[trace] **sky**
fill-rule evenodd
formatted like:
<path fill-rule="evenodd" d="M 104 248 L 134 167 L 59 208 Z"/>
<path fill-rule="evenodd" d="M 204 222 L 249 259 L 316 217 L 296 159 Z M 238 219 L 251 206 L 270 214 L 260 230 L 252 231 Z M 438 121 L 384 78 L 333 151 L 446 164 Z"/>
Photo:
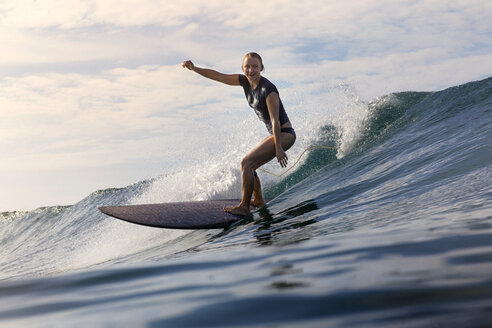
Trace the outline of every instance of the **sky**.
<path fill-rule="evenodd" d="M 278 85 L 287 98 L 294 89 L 314 93 L 321 85 L 344 83 L 353 87 L 361 98 L 369 100 L 396 91 L 433 91 L 492 76 L 492 2 L 487 0 L 323 0 L 272 0 L 268 1 L 200 0 L 168 1 L 160 0 L 0 0 L 0 211 L 31 210 L 41 206 L 73 204 L 98 189 L 122 187 L 163 174 L 167 163 L 193 160 L 193 149 L 182 145 L 193 144 L 203 148 L 211 137 L 201 138 L 194 130 L 209 126 L 213 117 L 227 125 L 234 118 L 243 118 L 242 114 L 229 115 L 232 110 L 248 108 L 241 92 L 199 77 L 181 67 L 182 60 L 192 59 L 197 66 L 212 68 L 225 73 L 240 73 L 241 60 L 246 52 L 255 51 L 262 55 L 266 68 L 265 74 Z"/>

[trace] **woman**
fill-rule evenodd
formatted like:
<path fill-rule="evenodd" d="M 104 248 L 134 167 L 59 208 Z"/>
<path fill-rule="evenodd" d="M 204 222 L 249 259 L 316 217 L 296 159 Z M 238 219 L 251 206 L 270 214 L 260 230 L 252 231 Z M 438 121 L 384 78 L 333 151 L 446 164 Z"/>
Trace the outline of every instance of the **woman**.
<path fill-rule="evenodd" d="M 264 68 L 261 56 L 253 52 L 245 55 L 242 64 L 242 70 L 244 74 L 225 74 L 209 69 L 196 67 L 190 60 L 182 62 L 182 66 L 207 78 L 233 86 L 242 86 L 249 104 L 258 116 L 260 120 L 264 122 L 270 134 L 246 155 L 241 162 L 242 178 L 242 198 L 240 204 L 234 207 L 224 209 L 224 211 L 237 215 L 244 216 L 250 214 L 250 205 L 260 207 L 265 204 L 262 197 L 260 181 L 255 171 L 259 167 L 276 157 L 282 167 L 286 167 L 288 159 L 285 152 L 294 144 L 296 136 L 279 96 L 277 88 L 268 80 L 260 75 Z"/>

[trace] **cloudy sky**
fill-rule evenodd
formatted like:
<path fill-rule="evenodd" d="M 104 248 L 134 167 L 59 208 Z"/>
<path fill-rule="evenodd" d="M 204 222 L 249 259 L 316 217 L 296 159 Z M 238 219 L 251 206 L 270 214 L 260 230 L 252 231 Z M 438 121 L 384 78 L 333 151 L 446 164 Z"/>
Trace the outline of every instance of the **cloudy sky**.
<path fill-rule="evenodd" d="M 364 100 L 396 91 L 420 90 L 436 90 L 492 76 L 492 2 L 487 0 L 336 0 L 271 1 L 197 0 L 174 1 L 166 0 L 0 0 L 0 211 L 30 209 L 47 205 L 73 204 L 97 189 L 124 186 L 163 174 L 167 162 L 193 159 L 185 145 L 190 142 L 205 147 L 208 139 L 190 131 L 211 125 L 211 116 L 225 124 L 233 118 L 244 118 L 243 114 L 229 115 L 229 111 L 243 108 L 245 115 L 250 115 L 241 90 L 217 85 L 181 68 L 180 63 L 186 59 L 193 59 L 196 65 L 239 74 L 242 56 L 249 51 L 261 52 L 265 62 L 266 75 L 282 89 L 288 104 L 290 90 L 316 91 L 321 80 L 325 85 L 350 84 Z"/>

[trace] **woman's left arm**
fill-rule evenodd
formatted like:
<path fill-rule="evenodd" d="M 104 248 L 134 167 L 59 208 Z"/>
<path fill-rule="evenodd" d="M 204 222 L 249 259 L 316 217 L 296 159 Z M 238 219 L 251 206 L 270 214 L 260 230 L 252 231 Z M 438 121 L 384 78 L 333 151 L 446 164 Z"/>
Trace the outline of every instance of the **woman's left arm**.
<path fill-rule="evenodd" d="M 270 118 L 272 125 L 273 135 L 275 144 L 275 148 L 276 156 L 278 161 L 282 167 L 286 167 L 288 159 L 286 154 L 281 145 L 281 131 L 279 119 L 279 97 L 276 92 L 272 92 L 267 96 L 266 101 L 267 107 L 269 112 Z"/>

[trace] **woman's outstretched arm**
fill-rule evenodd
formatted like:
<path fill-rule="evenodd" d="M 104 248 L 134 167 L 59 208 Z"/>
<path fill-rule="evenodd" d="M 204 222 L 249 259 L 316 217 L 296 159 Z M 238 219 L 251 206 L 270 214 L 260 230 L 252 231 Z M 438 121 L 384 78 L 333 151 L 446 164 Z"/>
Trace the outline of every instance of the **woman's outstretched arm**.
<path fill-rule="evenodd" d="M 194 65 L 192 61 L 188 60 L 182 63 L 182 67 L 188 69 L 197 73 L 207 78 L 230 85 L 236 86 L 239 85 L 239 78 L 238 74 L 224 74 L 211 69 L 201 68 Z"/>

